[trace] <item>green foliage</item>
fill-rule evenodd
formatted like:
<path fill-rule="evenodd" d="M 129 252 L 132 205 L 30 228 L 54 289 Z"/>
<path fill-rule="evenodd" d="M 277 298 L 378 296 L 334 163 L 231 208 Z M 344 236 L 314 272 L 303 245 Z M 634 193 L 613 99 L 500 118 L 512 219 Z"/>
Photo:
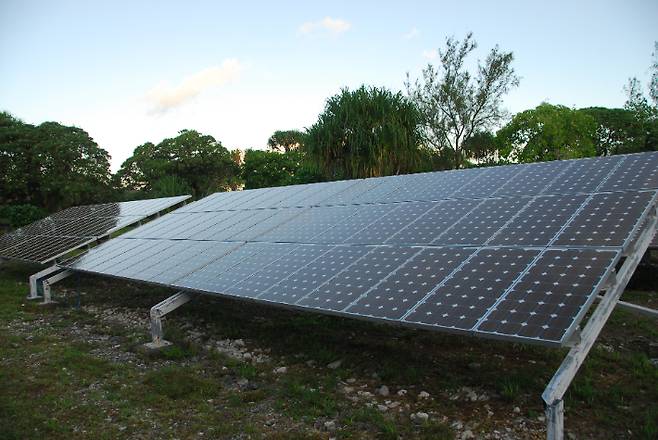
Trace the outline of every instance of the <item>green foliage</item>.
<path fill-rule="evenodd" d="M 405 84 L 409 95 L 421 113 L 423 129 L 422 133 L 427 146 L 439 151 L 444 158 L 450 158 L 450 168 L 460 168 L 469 157 L 470 150 L 464 148 L 464 142 L 478 132 L 492 129 L 504 119 L 506 114 L 502 107 L 502 98 L 513 88 L 518 87 L 519 79 L 512 67 L 513 53 L 501 51 L 497 46 L 491 50 L 483 63 L 478 62 L 476 75 L 470 73 L 466 66 L 466 60 L 471 52 L 476 49 L 477 45 L 471 32 L 461 42 L 451 37 L 446 39 L 444 48 L 439 49 L 439 66 L 429 65 L 423 69 L 421 78 L 412 83 L 408 74 Z"/>
<path fill-rule="evenodd" d="M 244 161 L 242 168 L 242 176 L 245 183 L 245 189 L 249 189 L 280 186 L 301 183 L 307 183 L 318 180 L 308 169 L 308 164 L 306 164 L 303 151 L 299 150 L 294 150 L 283 153 L 272 151 L 252 150 L 250 149 L 245 152 Z"/>
<path fill-rule="evenodd" d="M 296 130 L 288 130 L 284 131 L 278 130 L 268 139 L 268 144 L 269 148 L 275 151 L 288 152 L 303 147 L 305 140 L 305 135 L 303 132 Z"/>
<path fill-rule="evenodd" d="M 166 175 L 153 182 L 151 193 L 152 197 L 167 197 L 193 193 L 192 189 L 188 182 L 175 175 Z"/>
<path fill-rule="evenodd" d="M 0 204 L 29 204 L 42 207 L 51 212 L 74 205 L 102 202 L 106 202 L 113 197 L 111 183 L 108 153 L 97 145 L 89 135 L 81 128 L 64 126 L 55 122 L 45 122 L 38 126 L 26 124 L 7 113 L 0 113 Z"/>
<path fill-rule="evenodd" d="M 474 160 L 479 164 L 494 164 L 497 158 L 498 148 L 495 135 L 487 131 L 477 131 L 464 141 L 463 146 L 465 156 Z"/>
<path fill-rule="evenodd" d="M 597 127 L 594 136 L 594 142 L 596 150 L 596 155 L 601 156 L 639 152 L 645 150 L 647 132 L 642 129 L 642 125 L 636 118 L 634 113 L 628 109 L 595 107 L 581 109 L 578 111 L 591 117 L 596 121 Z"/>
<path fill-rule="evenodd" d="M 123 188 L 129 190 L 142 190 L 152 194 L 158 194 L 174 190 L 191 190 L 194 197 L 198 198 L 214 192 L 235 189 L 239 182 L 239 165 L 232 154 L 211 136 L 202 134 L 193 130 L 181 130 L 177 137 L 165 139 L 157 145 L 149 142 L 137 147 L 132 156 L 123 163 L 117 174 L 117 178 Z"/>
<path fill-rule="evenodd" d="M 510 161 L 524 163 L 578 158 L 592 156 L 596 154 L 594 141 L 597 125 L 595 120 L 591 116 L 564 106 L 543 103 L 534 109 L 525 111 L 515 115 L 512 120 L 497 133 L 501 156 Z"/>
<path fill-rule="evenodd" d="M 4 219 L 13 228 L 17 228 L 29 224 L 46 216 L 48 214 L 41 208 L 33 205 L 25 204 L 20 205 L 12 205 L 0 207 L 0 219 Z"/>
<path fill-rule="evenodd" d="M 421 156 L 419 150 L 420 137 L 418 129 L 420 116 L 414 105 L 400 93 L 393 93 L 383 88 L 363 86 L 356 90 L 343 89 L 340 93 L 328 99 L 324 111 L 319 117 L 317 122 L 309 129 L 305 147 L 310 160 L 316 165 L 319 173 L 328 180 L 381 176 L 408 173 L 417 169 Z"/>

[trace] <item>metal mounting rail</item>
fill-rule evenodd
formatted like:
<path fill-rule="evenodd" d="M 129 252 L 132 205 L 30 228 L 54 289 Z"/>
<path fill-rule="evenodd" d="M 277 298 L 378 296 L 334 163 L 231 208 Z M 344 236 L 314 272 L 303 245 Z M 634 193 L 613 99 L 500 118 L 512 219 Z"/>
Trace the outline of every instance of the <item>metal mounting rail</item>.
<path fill-rule="evenodd" d="M 159 349 L 170 345 L 172 343 L 163 339 L 164 336 L 162 324 L 162 317 L 174 310 L 190 301 L 193 297 L 192 294 L 181 291 L 153 306 L 150 311 L 150 319 L 152 342 L 145 344 L 146 347 L 150 349 Z"/>
<path fill-rule="evenodd" d="M 580 339 L 570 350 L 541 396 L 546 404 L 547 440 L 564 440 L 564 404 L 563 397 L 602 329 L 618 302 L 633 273 L 650 244 L 658 224 L 658 206 L 653 206 L 644 229 L 630 248 L 626 259 L 617 273 L 613 274 L 605 294 L 580 334 Z"/>

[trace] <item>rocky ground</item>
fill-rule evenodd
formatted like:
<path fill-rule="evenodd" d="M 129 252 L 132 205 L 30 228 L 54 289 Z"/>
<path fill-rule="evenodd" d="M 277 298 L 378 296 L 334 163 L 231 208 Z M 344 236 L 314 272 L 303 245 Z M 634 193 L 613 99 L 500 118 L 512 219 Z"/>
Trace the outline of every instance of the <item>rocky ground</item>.
<path fill-rule="evenodd" d="M 25 268 L 0 269 L 0 299 L 0 419 L 0 426 L 12 426 L 7 438 L 259 438 L 355 438 L 536 439 L 545 438 L 545 420 L 539 394 L 565 352 L 447 336 L 244 305 L 229 301 L 203 298 L 172 313 L 165 320 L 166 337 L 175 344 L 155 355 L 140 348 L 149 336 L 148 308 L 172 292 L 94 279 L 74 280 L 56 287 L 57 306 L 41 307 L 23 301 Z M 567 438 L 650 438 L 654 434 L 658 380 L 655 352 L 658 332 L 654 322 L 620 314 L 610 323 L 619 331 L 604 335 L 567 398 Z M 75 309 L 78 292 L 81 296 L 81 309 Z M 624 419 L 635 413 L 635 422 Z"/>

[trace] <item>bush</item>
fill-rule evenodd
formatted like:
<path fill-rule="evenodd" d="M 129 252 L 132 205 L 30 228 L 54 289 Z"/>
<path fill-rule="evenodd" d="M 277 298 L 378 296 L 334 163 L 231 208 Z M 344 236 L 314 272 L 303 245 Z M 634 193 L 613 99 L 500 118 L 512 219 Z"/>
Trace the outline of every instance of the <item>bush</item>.
<path fill-rule="evenodd" d="M 44 217 L 47 215 L 45 210 L 36 206 L 28 204 L 23 204 L 21 205 L 9 205 L 0 208 L 0 218 L 4 219 L 12 228 L 16 228 L 27 225 Z"/>

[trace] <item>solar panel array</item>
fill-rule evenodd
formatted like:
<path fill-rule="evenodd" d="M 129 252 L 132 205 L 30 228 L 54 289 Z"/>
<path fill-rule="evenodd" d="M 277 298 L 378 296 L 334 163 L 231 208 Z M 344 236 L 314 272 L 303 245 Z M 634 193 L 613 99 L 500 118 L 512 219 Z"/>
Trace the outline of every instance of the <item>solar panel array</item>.
<path fill-rule="evenodd" d="M 642 154 L 417 174 L 213 194 L 91 250 L 69 265 L 74 269 L 186 289 L 347 316 L 360 317 L 418 327 L 554 345 L 565 345 L 614 267 L 657 205 L 658 153 Z"/>
<path fill-rule="evenodd" d="M 189 196 L 178 196 L 165 198 L 72 207 L 59 212 L 10 233 L 0 236 L 0 258 L 15 259 L 45 264 L 79 247 L 83 246 L 124 227 L 137 223 L 145 218 L 178 204 L 189 198 Z"/>

